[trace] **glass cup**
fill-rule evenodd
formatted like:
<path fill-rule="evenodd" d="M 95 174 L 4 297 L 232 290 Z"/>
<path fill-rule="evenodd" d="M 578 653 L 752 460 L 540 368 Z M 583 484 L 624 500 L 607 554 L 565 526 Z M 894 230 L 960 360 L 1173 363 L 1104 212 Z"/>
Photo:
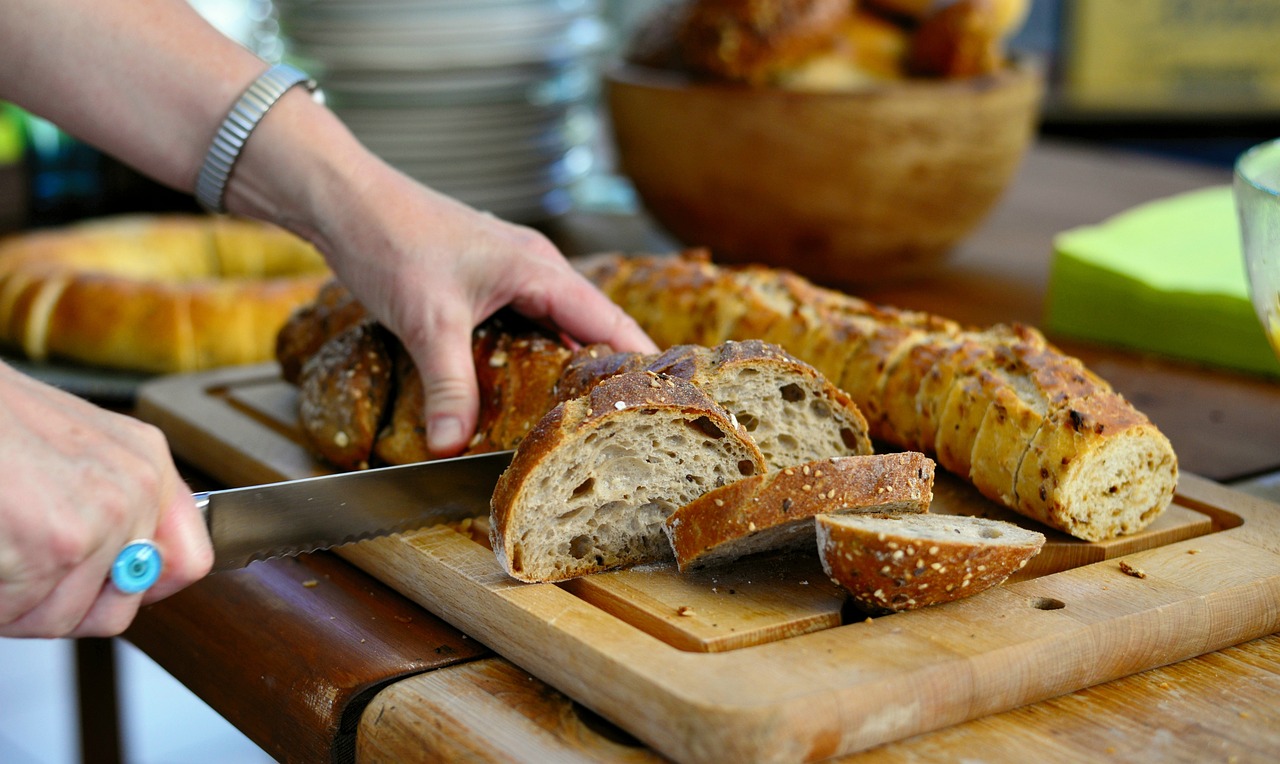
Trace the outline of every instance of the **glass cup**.
<path fill-rule="evenodd" d="M 1253 305 L 1274 350 L 1280 355 L 1280 138 L 1253 147 L 1244 152 L 1236 162 L 1233 181 L 1234 196 L 1240 224 L 1241 238 Z"/>

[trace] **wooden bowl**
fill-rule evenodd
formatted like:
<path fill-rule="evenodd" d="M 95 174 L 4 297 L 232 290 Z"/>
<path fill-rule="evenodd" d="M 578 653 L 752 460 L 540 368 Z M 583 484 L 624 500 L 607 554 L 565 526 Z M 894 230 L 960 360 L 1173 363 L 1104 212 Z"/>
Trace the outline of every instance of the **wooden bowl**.
<path fill-rule="evenodd" d="M 983 219 L 1009 183 L 1035 133 L 1043 82 L 1038 70 L 1020 65 L 990 76 L 964 80 L 912 80 L 853 92 L 813 92 L 696 82 L 680 74 L 626 64 L 605 73 L 605 92 L 621 172 L 628 176 L 651 217 L 685 245 L 708 247 L 719 262 L 758 263 L 787 268 L 831 286 L 850 286 L 922 274 L 938 263 Z"/>

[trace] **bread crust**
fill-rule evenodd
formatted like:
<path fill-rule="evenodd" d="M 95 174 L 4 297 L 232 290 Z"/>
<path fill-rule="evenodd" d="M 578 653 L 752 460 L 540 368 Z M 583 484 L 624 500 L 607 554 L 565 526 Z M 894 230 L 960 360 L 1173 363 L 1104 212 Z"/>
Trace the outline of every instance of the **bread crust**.
<path fill-rule="evenodd" d="M 713 490 L 676 510 L 663 525 L 681 570 L 728 562 L 744 555 L 765 551 L 811 549 L 814 542 L 813 515 L 824 514 L 879 512 L 926 513 L 931 502 L 935 463 L 919 452 L 896 452 L 883 454 L 833 457 L 749 477 Z"/>
<path fill-rule="evenodd" d="M 98 366 L 150 372 L 179 372 L 271 360 L 278 332 L 293 310 L 313 299 L 330 274 L 320 254 L 290 233 L 255 221 L 187 216 L 132 215 L 88 221 L 60 228 L 14 235 L 0 241 L 0 342 L 17 348 L 35 360 L 57 358 Z"/>
<path fill-rule="evenodd" d="M 944 603 L 982 592 L 1003 582 L 1039 552 L 1046 538 L 1041 534 L 1004 522 L 983 517 L 927 515 L 820 515 L 815 518 L 818 549 L 824 570 L 832 581 L 846 589 L 855 603 L 870 614 L 898 612 Z M 998 540 L 983 537 L 999 533 Z"/>
<path fill-rule="evenodd" d="M 376 322 L 366 321 L 351 328 L 324 345 L 303 367 L 299 392 L 299 422 L 314 450 L 327 461 L 345 470 L 365 469 L 369 467 L 374 445 L 392 390 L 393 361 L 389 347 L 390 335 Z"/>

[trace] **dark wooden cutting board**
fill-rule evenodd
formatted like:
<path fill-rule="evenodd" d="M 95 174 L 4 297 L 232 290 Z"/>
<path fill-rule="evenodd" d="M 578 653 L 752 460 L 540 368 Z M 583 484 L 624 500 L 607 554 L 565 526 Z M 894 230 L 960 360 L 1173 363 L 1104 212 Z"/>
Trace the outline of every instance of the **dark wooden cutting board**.
<path fill-rule="evenodd" d="M 344 547 L 339 554 L 670 757 L 688 761 L 807 760 L 857 750 L 1045 698 L 1235 644 L 1280 629 L 1280 508 L 1184 473 L 1173 508 L 1148 533 L 1096 545 L 1052 533 L 1043 554 L 1014 582 L 956 603 L 872 620 L 849 612 L 814 560 L 766 558 L 730 571 L 683 577 L 663 565 L 584 578 L 566 585 L 523 585 L 506 577 L 480 535 L 442 526 Z M 178 455 L 230 485 L 264 482 L 323 473 L 327 469 L 309 455 L 294 425 L 294 392 L 270 365 L 159 380 L 141 389 L 137 414 L 164 429 Z M 991 512 L 996 509 L 950 476 L 940 476 L 934 511 Z M 1142 579 L 1120 571 L 1119 558 L 1146 573 Z"/>

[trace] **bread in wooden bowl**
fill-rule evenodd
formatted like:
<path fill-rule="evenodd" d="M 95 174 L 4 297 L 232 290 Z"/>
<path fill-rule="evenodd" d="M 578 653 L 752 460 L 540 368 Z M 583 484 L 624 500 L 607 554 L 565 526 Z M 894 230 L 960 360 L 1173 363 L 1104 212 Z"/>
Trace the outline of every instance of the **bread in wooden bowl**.
<path fill-rule="evenodd" d="M 138 215 L 88 221 L 68 226 L 13 235 L 0 242 L 0 343 L 16 348 L 34 360 L 61 359 L 90 365 L 148 372 L 177 372 L 266 361 L 273 357 L 278 332 L 293 310 L 313 299 L 330 274 L 322 257 L 307 243 L 285 231 L 260 222 L 221 217 Z"/>
<path fill-rule="evenodd" d="M 748 477 L 708 492 L 676 510 L 663 524 L 680 570 L 724 564 L 752 554 L 769 551 L 813 550 L 815 514 L 874 513 L 927 513 L 932 497 L 934 462 L 918 452 L 894 452 L 885 454 L 831 457 Z"/>
<path fill-rule="evenodd" d="M 711 347 L 688 344 L 677 345 L 655 356 L 583 353 L 567 366 L 557 394 L 562 398 L 579 395 L 599 380 L 627 370 L 645 370 L 671 375 L 693 382 L 730 413 L 750 433 L 765 456 L 771 471 L 834 455 L 870 454 L 873 450 L 864 417 L 848 395 L 811 366 L 772 344 L 759 340 L 726 341 Z"/>
<path fill-rule="evenodd" d="M 744 428 L 697 386 L 682 379 L 650 372 L 631 372 L 604 380 L 583 396 L 558 404 L 522 441 L 509 468 L 500 479 L 492 497 L 491 544 L 505 572 L 522 581 L 557 581 L 628 565 L 670 559 L 672 551 L 660 526 L 669 514 L 709 490 L 766 470 L 765 458 Z"/>
<path fill-rule="evenodd" d="M 1169 441 L 1150 420 L 1078 360 L 1063 353 L 1034 328 L 1018 325 L 971 328 L 929 314 L 880 306 L 814 284 L 786 270 L 753 265 L 717 265 L 701 249 L 676 256 L 598 256 L 581 264 L 582 271 L 660 343 L 678 343 L 693 337 L 708 343 L 764 337 L 811 365 L 847 392 L 866 418 L 870 435 L 896 447 L 934 455 L 939 465 L 974 483 L 992 500 L 1079 538 L 1098 542 L 1147 527 L 1171 503 L 1178 478 L 1177 458 Z"/>
<path fill-rule="evenodd" d="M 1000 584 L 1039 552 L 1045 541 L 1044 535 L 1007 522 L 978 517 L 924 514 L 854 515 L 819 515 L 814 519 L 819 553 L 824 570 L 833 581 L 849 591 L 854 602 L 871 614 L 911 610 L 967 597 Z"/>

